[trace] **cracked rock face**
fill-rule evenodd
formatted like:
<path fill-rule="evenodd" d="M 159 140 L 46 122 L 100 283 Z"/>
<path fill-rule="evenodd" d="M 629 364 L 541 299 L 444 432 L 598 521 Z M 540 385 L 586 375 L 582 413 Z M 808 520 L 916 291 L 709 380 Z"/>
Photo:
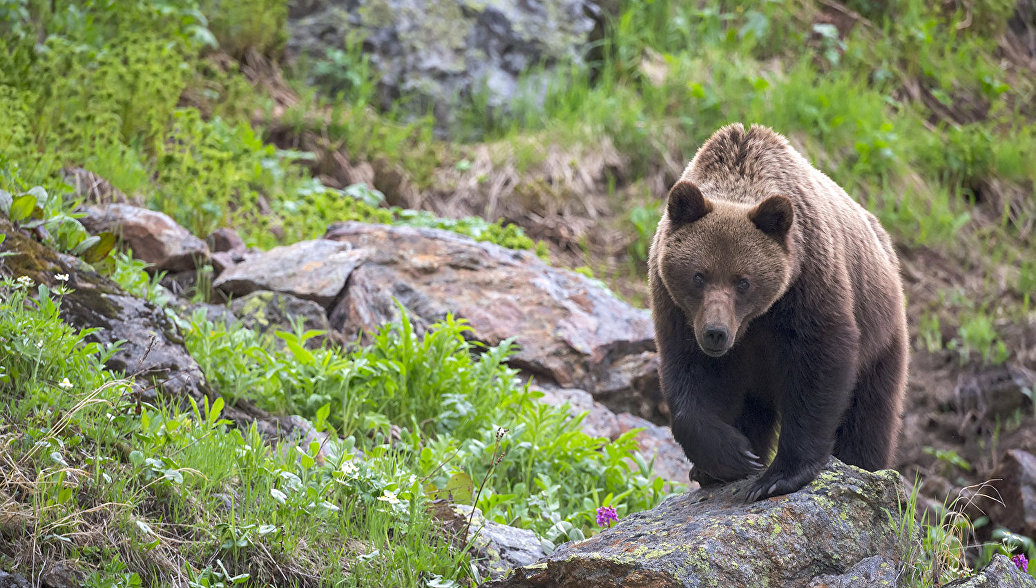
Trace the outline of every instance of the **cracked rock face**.
<path fill-rule="evenodd" d="M 498 588 L 520 588 L 545 586 L 648 587 L 707 586 L 810 586 L 816 578 L 838 576 L 854 569 L 863 574 L 870 568 L 861 561 L 881 555 L 886 566 L 898 567 L 899 544 L 890 514 L 898 512 L 898 500 L 907 498 L 896 473 L 890 470 L 872 473 L 832 460 L 816 480 L 794 494 L 747 504 L 744 496 L 750 480 L 671 496 L 656 508 L 625 517 L 614 526 L 589 539 L 565 544 L 534 565 L 518 568 L 510 578 L 489 585 Z M 884 573 L 879 562 L 876 576 Z"/>

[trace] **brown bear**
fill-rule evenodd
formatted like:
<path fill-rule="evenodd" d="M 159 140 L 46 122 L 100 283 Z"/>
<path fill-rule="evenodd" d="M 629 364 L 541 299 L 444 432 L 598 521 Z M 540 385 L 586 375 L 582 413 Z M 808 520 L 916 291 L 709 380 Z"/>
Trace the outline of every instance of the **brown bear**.
<path fill-rule="evenodd" d="M 704 485 L 740 479 L 767 468 L 746 493 L 750 501 L 795 491 L 814 479 L 830 456 L 872 471 L 890 466 L 899 430 L 908 363 L 907 325 L 898 261 L 889 237 L 875 218 L 789 145 L 786 139 L 766 127 L 731 124 L 719 130 L 703 144 L 671 191 L 651 247 L 649 273 L 661 385 L 670 408 L 672 432 L 694 465 L 691 476 Z"/>

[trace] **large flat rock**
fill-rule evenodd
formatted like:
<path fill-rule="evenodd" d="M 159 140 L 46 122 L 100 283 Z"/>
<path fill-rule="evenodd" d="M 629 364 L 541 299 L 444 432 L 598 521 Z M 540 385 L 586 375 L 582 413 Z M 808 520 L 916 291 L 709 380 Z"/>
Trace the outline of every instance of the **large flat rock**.
<path fill-rule="evenodd" d="M 517 569 L 508 579 L 489 584 L 495 588 L 570 587 L 643 587 L 766 586 L 799 587 L 815 585 L 814 579 L 844 574 L 868 558 L 877 556 L 887 564 L 898 568 L 900 550 L 892 515 L 898 512 L 899 501 L 907 498 L 895 471 L 867 472 L 832 460 L 816 480 L 796 493 L 753 503 L 744 501 L 750 480 L 671 496 L 656 508 L 625 517 L 614 526 L 589 539 L 568 543 L 537 563 Z"/>
<path fill-rule="evenodd" d="M 318 239 L 274 248 L 248 257 L 243 262 L 225 269 L 214 282 L 213 286 L 228 295 L 243 296 L 261 290 L 285 293 L 303 299 L 313 301 L 326 308 L 335 302 L 351 273 L 368 255 L 368 251 L 356 250 L 347 243 Z"/>
<path fill-rule="evenodd" d="M 374 331 L 387 322 L 398 319 L 397 300 L 420 330 L 450 314 L 469 321 L 473 338 L 494 346 L 513 336 L 520 348 L 511 362 L 525 371 L 563 387 L 584 389 L 592 394 L 605 389 L 610 397 L 645 393 L 634 386 L 657 379 L 653 361 L 623 361 L 653 350 L 653 328 L 648 311 L 631 307 L 602 286 L 582 275 L 550 266 L 528 252 L 511 250 L 439 230 L 349 222 L 331 225 L 325 239 L 370 252 L 370 256 L 351 271 L 348 286 L 331 311 L 331 325 L 349 335 Z M 612 367 L 622 364 L 646 373 L 627 373 L 617 381 L 612 375 Z M 646 392 L 656 397 L 646 404 L 656 407 L 661 398 L 656 386 Z M 624 406 L 640 406 L 638 400 L 623 398 Z"/>

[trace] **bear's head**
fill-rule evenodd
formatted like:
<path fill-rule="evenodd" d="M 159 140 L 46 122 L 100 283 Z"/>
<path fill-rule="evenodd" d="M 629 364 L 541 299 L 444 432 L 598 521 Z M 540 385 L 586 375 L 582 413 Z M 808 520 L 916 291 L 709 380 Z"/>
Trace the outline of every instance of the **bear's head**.
<path fill-rule="evenodd" d="M 658 245 L 657 268 L 663 285 L 687 318 L 702 351 L 713 357 L 723 356 L 743 334 L 751 320 L 765 313 L 788 289 L 794 261 L 790 252 L 789 242 L 794 213 L 791 199 L 782 195 L 771 196 L 754 206 L 705 198 L 697 186 L 683 179 L 670 190 L 667 206 L 668 228 Z"/>

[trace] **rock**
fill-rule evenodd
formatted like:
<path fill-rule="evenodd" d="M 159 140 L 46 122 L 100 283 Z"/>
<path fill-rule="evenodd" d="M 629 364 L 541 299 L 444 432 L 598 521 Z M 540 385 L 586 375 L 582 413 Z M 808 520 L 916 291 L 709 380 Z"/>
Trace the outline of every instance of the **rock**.
<path fill-rule="evenodd" d="M 467 528 L 467 537 L 460 537 L 462 542 L 472 541 L 473 560 L 483 573 L 493 579 L 500 579 L 512 568 L 531 564 L 545 555 L 542 545 L 534 532 L 509 526 L 486 520 L 480 510 L 467 505 L 453 504 L 438 500 L 432 505 L 434 515 L 442 521 L 445 527 L 457 535 L 462 535 Z M 468 527 L 469 516 L 472 521 Z"/>
<path fill-rule="evenodd" d="M 88 339 L 108 345 L 120 340 L 125 341 L 105 365 L 110 369 L 123 372 L 136 379 L 145 397 L 153 398 L 156 386 L 168 395 L 178 398 L 188 394 L 197 400 L 209 392 L 204 375 L 197 363 L 184 346 L 182 336 L 173 321 L 160 309 L 150 303 L 123 293 L 85 289 L 81 282 L 75 291 L 66 296 L 64 314 L 66 320 L 78 328 L 98 328 Z"/>
<path fill-rule="evenodd" d="M 1002 365 L 998 366 L 987 366 L 971 373 L 960 374 L 954 392 L 954 407 L 957 413 L 971 415 L 977 422 L 994 422 L 1012 417 L 1018 410 L 1027 411 L 1031 410 L 1031 401 L 1026 394 L 1036 383 L 1036 373 L 1020 365 Z"/>
<path fill-rule="evenodd" d="M 894 561 L 880 555 L 876 555 L 862 560 L 846 572 L 839 575 L 824 575 L 816 577 L 808 584 L 808 588 L 867 588 L 894 587 L 899 586 L 900 568 Z"/>
<path fill-rule="evenodd" d="M 1036 588 L 1036 579 L 1020 570 L 1009 558 L 1001 554 L 995 554 L 988 566 L 980 572 L 968 578 L 959 579 L 942 586 L 945 588 Z"/>
<path fill-rule="evenodd" d="M 231 253 L 225 251 L 213 252 L 210 260 L 212 265 L 214 276 L 218 277 L 226 270 L 234 266 L 237 262 Z"/>
<path fill-rule="evenodd" d="M 624 411 L 645 416 L 657 422 L 668 422 L 669 412 L 661 391 L 658 373 L 658 356 L 653 350 L 622 356 L 611 363 L 598 366 L 596 376 L 598 384 L 594 397 L 617 411 Z M 637 393 L 630 394 L 631 389 Z"/>
<path fill-rule="evenodd" d="M 879 555 L 898 567 L 899 543 L 889 512 L 898 512 L 898 501 L 907 499 L 895 471 L 867 472 L 832 459 L 817 479 L 796 493 L 753 503 L 745 503 L 745 493 L 752 479 L 671 496 L 653 510 L 632 514 L 590 539 L 565 544 L 538 563 L 517 569 L 509 579 L 488 584 L 493 587 L 588 586 L 602 587 L 635 586 L 649 587 L 706 586 L 807 586 L 819 576 L 844 574 L 865 559 Z"/>
<path fill-rule="evenodd" d="M 369 251 L 353 248 L 350 244 L 321 239 L 273 248 L 268 251 L 250 256 L 242 262 L 226 270 L 214 281 L 213 286 L 228 295 L 241 296 L 260 290 L 282 292 L 304 299 L 311 300 L 326 308 L 336 300 L 353 270 L 367 258 Z"/>
<path fill-rule="evenodd" d="M 19 574 L 0 571 L 0 588 L 31 588 L 32 586 L 28 580 Z"/>
<path fill-rule="evenodd" d="M 73 290 L 63 298 L 62 318 L 78 329 L 97 328 L 87 339 L 107 345 L 122 340 L 121 346 L 106 364 L 109 369 L 121 371 L 136 379 L 139 390 L 153 398 L 156 385 L 175 399 L 187 394 L 197 399 L 209 391 L 204 376 L 198 365 L 185 349 L 182 336 L 173 321 L 159 308 L 149 302 L 129 295 L 117 285 L 74 257 L 56 253 L 17 231 L 4 219 L 0 219 L 0 232 L 6 234 L 5 249 L 17 254 L 3 259 L 16 277 L 24 275 L 52 288 L 61 284 L 55 278 L 56 274 L 68 274 L 67 286 Z"/>
<path fill-rule="evenodd" d="M 219 228 L 212 233 L 206 238 L 206 242 L 211 251 L 216 252 L 221 252 L 241 255 L 247 250 L 244 241 L 234 229 L 230 228 Z"/>
<path fill-rule="evenodd" d="M 406 309 L 418 332 L 451 313 L 470 322 L 475 339 L 494 346 L 513 336 L 520 348 L 512 357 L 511 364 L 544 381 L 566 388 L 578 388 L 596 394 L 610 368 L 624 359 L 654 349 L 653 330 L 649 312 L 631 307 L 587 277 L 547 265 L 529 252 L 511 250 L 441 230 L 347 222 L 332 224 L 324 238 L 373 252 L 362 264 L 352 269 L 348 287 L 331 311 L 331 325 L 348 336 L 363 332 L 373 332 L 385 323 L 399 318 L 394 298 Z M 636 388 L 621 390 L 609 383 L 609 397 L 621 397 L 626 404 L 641 406 L 639 400 L 627 401 L 622 395 L 640 396 Z M 650 381 L 653 364 L 643 361 L 641 380 L 630 376 L 629 381 Z M 657 413 L 641 415 L 652 419 Z M 658 391 L 648 390 L 653 399 Z"/>
<path fill-rule="evenodd" d="M 80 572 L 74 570 L 62 563 L 45 567 L 40 574 L 40 580 L 43 588 L 79 588 L 83 585 Z"/>
<path fill-rule="evenodd" d="M 456 114 L 455 106 L 481 96 L 490 108 L 507 108 L 523 91 L 535 100 L 544 94 L 551 69 L 558 64 L 565 75 L 571 63 L 582 64 L 592 43 L 601 36 L 603 20 L 599 6 L 588 0 L 547 0 L 531 2 L 512 0 L 461 0 L 457 2 L 437 2 L 433 0 L 375 0 L 367 2 L 297 0 L 290 11 L 288 52 L 308 55 L 311 60 L 329 60 L 328 52 L 345 50 L 349 43 L 363 41 L 363 51 L 378 79 L 378 97 L 384 110 L 402 103 L 416 115 L 424 115 L 431 105 L 439 128 L 448 128 Z M 333 93 L 347 88 L 345 75 L 314 75 L 315 80 L 323 83 Z M 541 66 L 546 71 L 527 87 L 520 87 L 519 77 Z M 399 103 L 401 97 L 412 98 Z"/>
<path fill-rule="evenodd" d="M 293 332 L 292 320 L 301 319 L 304 330 L 318 330 L 329 332 L 330 328 L 324 308 L 315 302 L 279 292 L 257 291 L 231 301 L 229 305 L 230 309 L 240 320 L 244 326 L 260 332 L 275 330 Z M 324 339 L 321 335 L 308 340 L 306 345 L 317 348 Z"/>
<path fill-rule="evenodd" d="M 996 492 L 985 492 L 994 496 L 999 495 L 1002 504 L 989 500 L 983 509 L 988 515 L 992 522 L 1025 536 L 1036 537 L 1036 456 L 1019 449 L 1014 449 L 1006 452 L 999 465 L 990 477 L 990 484 Z"/>
<path fill-rule="evenodd" d="M 152 264 L 152 270 L 174 272 L 191 270 L 207 263 L 210 254 L 207 245 L 163 213 L 124 204 L 113 203 L 85 207 L 82 211 L 86 214 L 80 221 L 88 231 L 94 234 L 109 230 L 121 238 L 123 243 L 132 249 L 134 257 Z"/>

